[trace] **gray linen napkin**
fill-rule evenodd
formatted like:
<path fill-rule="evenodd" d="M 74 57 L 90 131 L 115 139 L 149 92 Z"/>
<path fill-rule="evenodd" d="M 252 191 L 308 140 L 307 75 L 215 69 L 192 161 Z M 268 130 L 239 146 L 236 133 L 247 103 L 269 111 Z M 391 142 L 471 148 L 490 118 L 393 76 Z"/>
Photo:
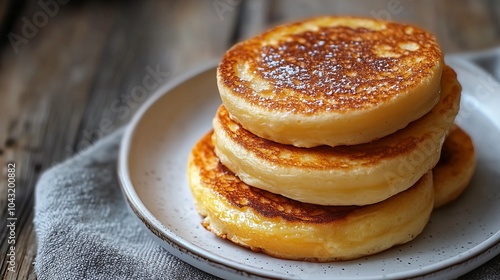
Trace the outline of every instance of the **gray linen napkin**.
<path fill-rule="evenodd" d="M 121 130 L 101 140 L 87 150 L 45 172 L 36 186 L 35 217 L 34 221 L 38 242 L 38 248 L 35 267 L 38 278 L 42 279 L 215 279 L 215 278 L 181 261 L 167 252 L 152 239 L 137 219 L 128 210 L 118 184 L 116 172 L 116 163 L 120 139 L 123 134 Z M 500 48 L 476 54 L 464 54 L 460 56 L 475 63 L 492 74 L 500 81 Z M 500 279 L 500 255 L 460 279 Z"/>
<path fill-rule="evenodd" d="M 127 206 L 118 184 L 116 166 L 119 144 L 123 131 L 119 130 L 75 157 L 52 168 L 43 174 L 36 187 L 35 216 L 34 222 L 38 241 L 38 248 L 35 266 L 38 279 L 214 279 L 216 278 L 187 264 L 170 254 L 155 242 L 147 233 L 136 217 L 132 215 Z"/>

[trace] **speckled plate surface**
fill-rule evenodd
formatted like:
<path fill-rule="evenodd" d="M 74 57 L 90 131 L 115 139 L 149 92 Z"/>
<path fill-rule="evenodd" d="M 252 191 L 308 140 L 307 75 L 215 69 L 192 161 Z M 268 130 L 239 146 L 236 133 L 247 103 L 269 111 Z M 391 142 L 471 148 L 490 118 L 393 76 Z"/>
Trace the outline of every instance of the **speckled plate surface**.
<path fill-rule="evenodd" d="M 456 202 L 433 213 L 430 222 L 422 234 L 410 243 L 395 247 L 382 253 L 352 261 L 327 263 L 312 263 L 277 259 L 241 248 L 216 237 L 201 226 L 201 218 L 196 212 L 186 178 L 187 158 L 191 148 L 198 139 L 211 128 L 211 121 L 220 102 L 216 86 L 214 63 L 203 67 L 180 78 L 165 86 L 139 110 L 125 134 L 121 148 L 118 172 L 124 194 L 131 208 L 154 238 L 169 251 L 190 264 L 215 275 L 225 278 L 346 279 L 416 278 L 433 279 L 453 278 L 472 270 L 500 253 L 500 168 L 500 147 L 497 142 L 500 137 L 500 86 L 485 73 L 473 65 L 458 59 L 448 58 L 447 62 L 456 70 L 463 88 L 462 106 L 457 121 L 474 139 L 478 156 L 478 165 L 472 184 Z"/>

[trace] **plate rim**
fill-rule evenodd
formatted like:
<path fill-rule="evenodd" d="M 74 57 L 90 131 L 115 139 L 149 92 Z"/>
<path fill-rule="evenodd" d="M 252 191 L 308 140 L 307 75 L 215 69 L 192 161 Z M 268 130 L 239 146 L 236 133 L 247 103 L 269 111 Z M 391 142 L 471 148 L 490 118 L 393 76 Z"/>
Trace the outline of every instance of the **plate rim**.
<path fill-rule="evenodd" d="M 219 269 L 223 269 L 227 273 L 234 273 L 241 276 L 247 274 L 264 279 L 269 279 L 269 277 L 279 277 L 279 275 L 273 275 L 273 273 L 261 273 L 256 269 L 250 271 L 239 269 L 237 267 L 226 264 L 223 260 L 218 260 L 212 257 L 213 253 L 200 250 L 194 252 L 189 248 L 188 242 L 181 240 L 176 240 L 175 236 L 168 236 L 173 233 L 164 225 L 162 229 L 161 223 L 158 220 L 147 208 L 139 197 L 133 185 L 128 172 L 128 156 L 132 142 L 134 132 L 145 113 L 159 100 L 171 92 L 171 90 L 181 85 L 194 77 L 213 70 L 218 64 L 221 59 L 213 59 L 205 62 L 194 68 L 190 69 L 162 85 L 144 102 L 134 114 L 129 124 L 125 127 L 123 138 L 121 139 L 117 164 L 118 181 L 123 195 L 131 212 L 136 216 L 149 233 L 162 242 L 166 242 L 169 247 L 176 250 L 180 253 L 168 251 L 182 260 L 188 263 L 193 260 L 199 263 L 201 259 L 214 270 L 203 270 L 214 275 L 218 275 Z M 195 258 L 189 258 L 188 254 Z"/>
<path fill-rule="evenodd" d="M 225 275 L 238 276 L 245 278 L 250 277 L 267 278 L 284 277 L 280 274 L 273 275 L 273 271 L 264 271 L 248 267 L 238 268 L 238 264 L 232 264 L 204 249 L 194 250 L 188 241 L 179 239 L 149 211 L 138 195 L 128 172 L 128 158 L 135 130 L 145 114 L 157 101 L 167 95 L 175 88 L 208 71 L 213 71 L 220 60 L 214 59 L 201 64 L 197 67 L 187 71 L 158 88 L 152 96 L 145 101 L 135 113 L 130 122 L 126 127 L 121 141 L 117 167 L 118 181 L 128 207 L 146 229 L 162 246 L 166 245 L 176 251 L 166 250 L 188 263 L 195 262 L 200 265 L 195 267 L 217 276 Z M 384 275 L 388 277 L 424 277 L 452 270 L 456 267 L 473 259 L 478 258 L 490 250 L 495 250 L 493 255 L 469 270 L 470 271 L 480 266 L 500 253 L 500 229 L 484 241 L 460 255 L 429 265 L 424 268 L 426 272 L 422 274 L 422 268 L 415 268 L 405 271 L 397 272 Z M 477 72 L 481 75 L 485 75 L 496 81 L 489 73 L 472 63 L 462 58 L 458 55 L 452 55 L 445 57 L 446 64 L 451 61 L 455 64 L 465 66 L 465 70 Z M 204 266 L 205 270 L 199 267 Z"/>

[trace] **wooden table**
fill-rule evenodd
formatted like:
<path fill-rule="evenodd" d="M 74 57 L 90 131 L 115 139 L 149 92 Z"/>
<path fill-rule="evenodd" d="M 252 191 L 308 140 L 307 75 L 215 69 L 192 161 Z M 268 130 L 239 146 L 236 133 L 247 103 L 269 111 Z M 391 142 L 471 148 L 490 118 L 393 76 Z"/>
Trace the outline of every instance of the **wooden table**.
<path fill-rule="evenodd" d="M 343 14 L 362 15 L 403 21 L 417 24 L 436 34 L 445 52 L 472 51 L 500 45 L 500 1 L 472 0 L 413 1 L 409 0 L 343 1 L 258 0 L 246 1 L 235 0 L 177 1 L 87 1 L 69 0 L 47 1 L 52 5 L 41 5 L 36 1 L 11 1 L 0 3 L 0 27 L 2 42 L 0 50 L 0 164 L 2 171 L 0 186 L 0 233 L 0 275 L 7 279 L 36 279 L 33 267 L 37 246 L 33 223 L 34 186 L 44 170 L 76 153 L 128 122 L 136 109 L 149 96 L 131 98 L 131 90 L 143 84 L 143 78 L 152 71 L 157 73 L 156 79 L 162 83 L 206 61 L 218 58 L 234 43 L 276 24 L 315 15 L 328 14 Z M 16 229 L 16 254 L 17 270 L 9 273 L 6 255 L 8 250 L 7 235 L 7 163 L 15 163 L 16 188 L 15 207 L 17 220 Z M 121 105 L 127 105 L 128 111 L 116 110 Z M 500 262 L 499 256 L 493 262 Z"/>

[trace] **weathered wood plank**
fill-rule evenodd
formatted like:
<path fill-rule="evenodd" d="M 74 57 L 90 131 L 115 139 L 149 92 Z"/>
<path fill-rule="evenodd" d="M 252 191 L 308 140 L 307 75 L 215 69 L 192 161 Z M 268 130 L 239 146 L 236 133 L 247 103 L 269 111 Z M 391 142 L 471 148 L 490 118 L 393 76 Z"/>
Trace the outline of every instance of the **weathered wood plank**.
<path fill-rule="evenodd" d="M 26 43 L 21 44 L 16 52 L 12 44 L 3 47 L 1 54 L 0 83 L 2 90 L 0 137 L 1 149 L 0 163 L 3 171 L 7 162 L 14 162 L 16 166 L 16 258 L 16 272 L 6 271 L 7 265 L 4 257 L 8 245 L 5 239 L 6 207 L 2 207 L 2 237 L 0 251 L 2 255 L 1 272 L 4 277 L 10 279 L 22 279 L 33 278 L 34 274 L 32 265 L 36 251 L 36 240 L 32 222 L 33 216 L 34 186 L 41 170 L 48 167 L 64 158 L 64 144 L 75 138 L 78 126 L 71 121 L 82 117 L 83 111 L 82 103 L 87 99 L 89 85 L 87 81 L 95 75 L 103 45 L 108 31 L 113 22 L 112 11 L 104 6 L 100 8 L 88 6 L 76 9 L 62 7 L 54 17 L 47 16 L 48 21 L 36 27 L 31 37 L 23 30 L 24 22 L 20 20 L 12 32 L 29 39 Z M 40 8 L 32 3 L 20 16 L 31 20 L 33 12 L 38 12 Z M 2 200 L 6 197 L 5 173 L 2 172 L 1 188 Z M 96 19 L 92 15 L 101 15 Z"/>
<path fill-rule="evenodd" d="M 33 216 L 34 186 L 41 172 L 55 163 L 65 159 L 127 122 L 145 97 L 130 105 L 130 113 L 123 115 L 121 111 L 113 110 L 112 104 L 122 97 L 129 98 L 134 87 L 142 85 L 144 76 L 157 69 L 168 73 L 161 82 L 165 82 L 202 62 L 220 56 L 230 44 L 232 24 L 237 13 L 226 13 L 221 20 L 211 2 L 200 3 L 196 1 L 151 1 L 128 3 L 104 3 L 91 1 L 65 5 L 25 43 L 19 44 L 17 55 L 9 44 L 1 49 L 0 56 L 0 163 L 4 167 L 7 162 L 16 162 L 18 182 L 16 201 L 17 228 L 16 233 L 16 251 L 17 265 L 15 273 L 6 271 L 7 231 L 5 226 L 6 208 L 1 208 L 0 250 L 1 262 L 0 277 L 10 279 L 36 279 L 32 265 L 36 252 L 36 241 L 32 221 Z M 21 13 L 21 17 L 29 18 L 40 9 L 34 1 Z M 6 205 L 6 179 L 3 173 L 0 184 L 1 196 L 0 205 Z M 23 23 L 20 19 L 12 31 L 23 36 Z M 102 120 L 111 120 L 111 126 L 101 129 Z"/>
<path fill-rule="evenodd" d="M 443 0 L 439 1 L 425 0 L 418 1 L 406 0 L 379 0 L 365 1 L 361 0 L 343 1 L 332 1 L 322 0 L 313 2 L 297 0 L 279 0 L 274 2 L 269 24 L 275 24 L 297 19 L 328 14 L 371 16 L 372 17 L 406 22 L 416 24 L 428 30 L 436 35 L 445 52 L 468 51 L 493 47 L 500 44 L 500 32 L 499 28 L 500 10 L 500 5 L 497 1 L 481 0 Z"/>
<path fill-rule="evenodd" d="M 26 40 L 13 47 L 9 42 L 0 49 L 0 167 L 3 171 L 0 180 L 0 279 L 35 279 L 32 263 L 36 253 L 36 240 L 33 228 L 33 188 L 41 172 L 55 163 L 77 153 L 93 142 L 127 123 L 135 111 L 159 85 L 208 60 L 219 57 L 234 42 L 247 38 L 273 25 L 312 16 L 330 14 L 346 14 L 378 17 L 415 23 L 436 34 L 446 52 L 474 50 L 500 45 L 500 5 L 498 1 L 482 0 L 424 0 L 420 1 L 402 0 L 348 0 L 344 1 L 262 0 L 238 1 L 232 0 L 178 1 L 74 1 L 58 7 L 58 11 L 47 17 L 47 22 L 40 25 L 33 36 L 24 34 Z M 18 265 L 16 273 L 6 272 L 7 233 L 6 222 L 6 188 L 5 167 L 7 162 L 16 162 L 18 183 L 16 201 L 17 226 L 16 235 L 18 246 L 16 250 Z M 23 17 L 33 22 L 33 14 L 42 10 L 36 1 L 28 1 L 11 31 L 23 36 Z M 155 72 L 158 85 L 149 87 L 142 95 L 139 87 L 146 87 L 143 78 Z"/>
<path fill-rule="evenodd" d="M 97 138 L 100 138 L 127 122 L 140 105 L 159 88 L 161 84 L 165 83 L 189 69 L 220 56 L 227 48 L 230 43 L 232 24 L 237 13 L 230 11 L 225 13 L 222 19 L 218 16 L 214 7 L 207 1 L 202 2 L 190 1 L 155 1 L 131 4 L 124 9 L 123 16 L 115 26 L 105 51 L 99 72 L 96 78 L 89 102 L 86 107 L 85 115 L 81 123 L 79 136 L 72 150 L 78 151 Z M 149 76 L 153 78 L 147 80 L 147 85 L 144 80 Z M 132 16 L 135 21 L 129 21 Z"/>

